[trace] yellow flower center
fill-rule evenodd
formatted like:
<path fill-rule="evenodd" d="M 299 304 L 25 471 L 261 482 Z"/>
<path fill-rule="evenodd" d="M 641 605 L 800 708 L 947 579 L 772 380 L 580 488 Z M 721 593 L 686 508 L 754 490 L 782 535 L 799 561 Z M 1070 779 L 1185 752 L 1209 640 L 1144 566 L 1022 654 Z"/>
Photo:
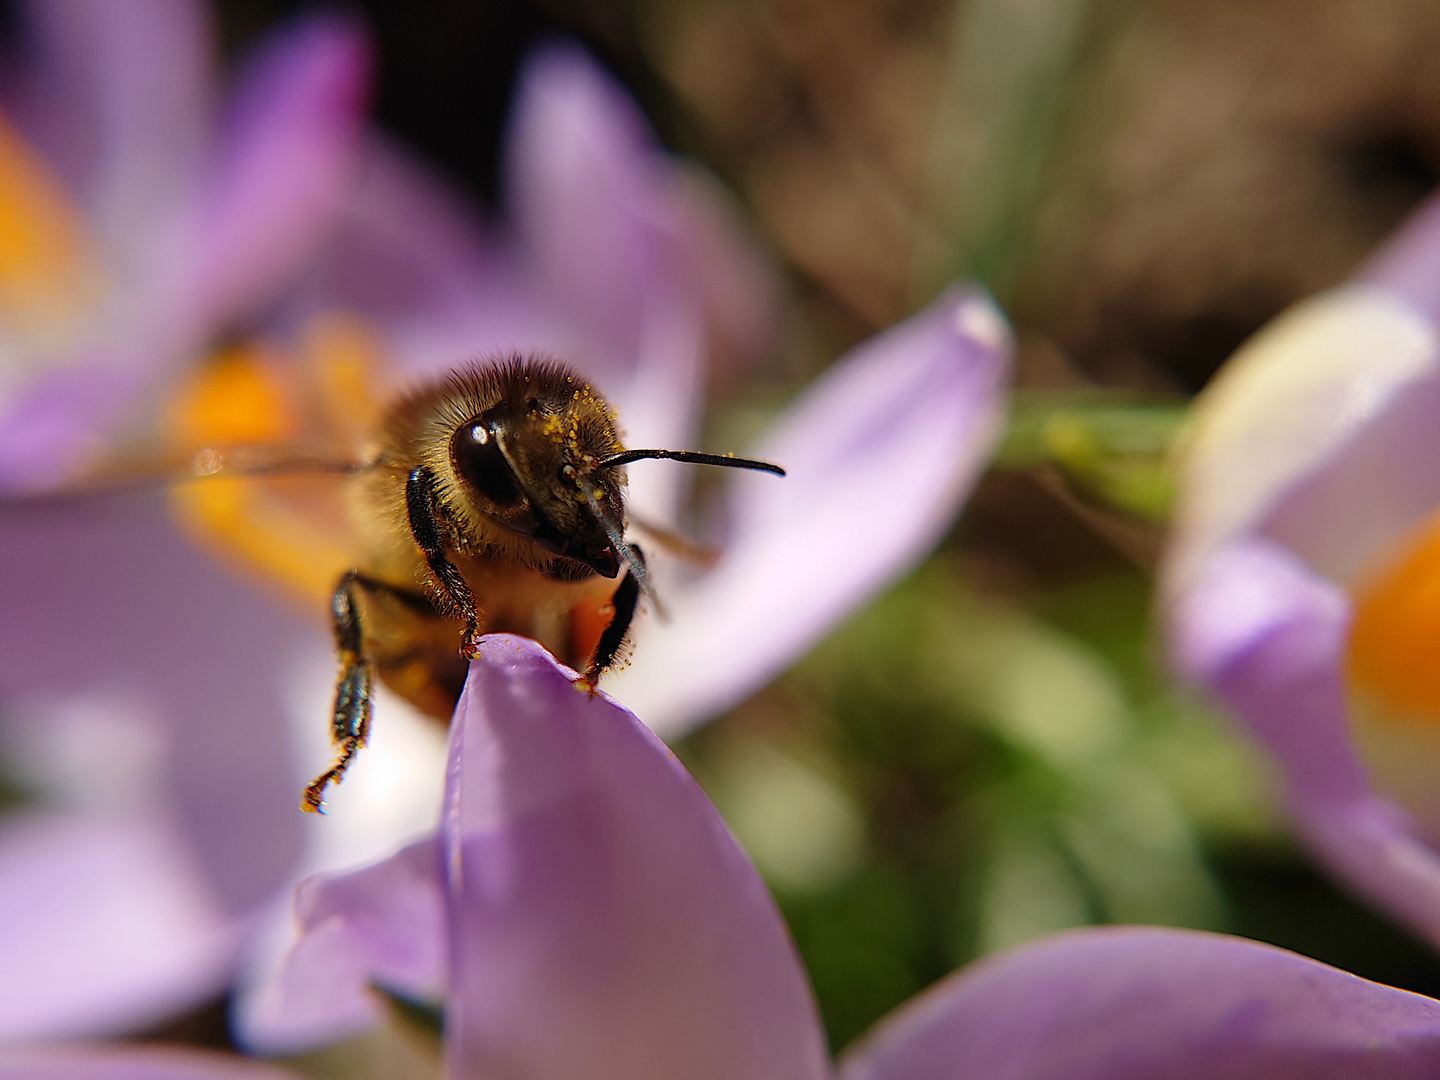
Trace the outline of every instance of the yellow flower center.
<path fill-rule="evenodd" d="M 171 446 L 215 474 L 174 488 L 172 508 L 183 529 L 202 547 L 284 589 L 311 610 L 321 610 L 340 575 L 354 560 L 341 476 L 300 472 L 290 475 L 244 476 L 243 471 L 258 450 L 266 463 L 282 464 L 293 458 L 350 461 L 359 455 L 359 437 L 372 427 L 378 409 L 370 390 L 379 346 L 375 334 L 361 319 L 333 314 L 315 317 L 303 329 L 293 349 L 251 341 L 212 354 L 173 394 L 166 414 Z M 231 467 L 243 474 L 226 475 Z"/>
<path fill-rule="evenodd" d="M 1419 524 L 1394 548 L 1394 555 L 1355 589 L 1353 617 L 1347 644 L 1346 672 L 1351 693 L 1352 732 L 1377 786 L 1389 792 L 1422 820 L 1440 830 L 1440 516 L 1439 512 Z"/>
<path fill-rule="evenodd" d="M 1440 513 L 1428 519 L 1402 543 L 1398 556 L 1365 583 L 1357 593 L 1348 646 L 1347 667 L 1351 683 L 1363 689 L 1382 711 L 1384 723 L 1425 727 L 1440 726 Z"/>

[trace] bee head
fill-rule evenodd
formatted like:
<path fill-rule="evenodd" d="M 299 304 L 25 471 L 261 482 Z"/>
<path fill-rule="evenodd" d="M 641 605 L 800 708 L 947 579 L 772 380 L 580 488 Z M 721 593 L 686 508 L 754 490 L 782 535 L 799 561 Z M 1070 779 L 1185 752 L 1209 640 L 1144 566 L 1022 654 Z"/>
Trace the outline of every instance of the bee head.
<path fill-rule="evenodd" d="M 592 476 L 598 464 L 620 450 L 614 419 L 607 405 L 587 387 L 568 379 L 552 385 L 529 379 L 517 385 L 497 403 L 459 426 L 451 438 L 450 455 L 456 471 L 487 516 L 511 532 L 529 538 L 551 553 L 581 563 L 605 577 L 615 577 L 625 559 L 612 541 L 611 532 L 624 533 L 624 470 L 610 468 L 601 476 Z"/>
<path fill-rule="evenodd" d="M 637 460 L 657 458 L 784 474 L 777 465 L 732 456 L 654 449 L 622 449 L 612 409 L 590 386 L 562 365 L 531 361 L 498 369 L 476 412 L 453 429 L 449 450 L 454 470 L 480 513 L 509 532 L 530 539 L 552 554 L 576 562 L 610 579 L 626 567 L 654 607 L 659 608 L 638 552 L 625 540 L 625 465 Z"/>

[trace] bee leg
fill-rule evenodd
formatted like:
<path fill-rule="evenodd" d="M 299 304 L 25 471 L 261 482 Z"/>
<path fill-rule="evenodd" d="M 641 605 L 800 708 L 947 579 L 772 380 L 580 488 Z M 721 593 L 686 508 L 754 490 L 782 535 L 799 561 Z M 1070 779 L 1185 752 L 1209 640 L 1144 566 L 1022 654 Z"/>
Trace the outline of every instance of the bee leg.
<path fill-rule="evenodd" d="M 611 603 L 614 609 L 614 615 L 602 633 L 584 672 L 583 681 L 592 694 L 601 675 L 613 664 L 623 645 L 637 607 L 640 594 L 639 580 L 633 572 L 627 571 L 612 597 Z M 639 548 L 631 545 L 635 556 L 644 566 L 643 555 Z"/>
<path fill-rule="evenodd" d="M 425 556 L 429 568 L 439 583 L 442 592 L 455 611 L 466 622 L 460 653 L 466 660 L 473 659 L 478 649 L 478 613 L 473 594 L 460 572 L 446 558 L 440 529 L 435 477 L 429 469 L 422 466 L 412 471 L 406 485 L 406 501 L 410 528 L 415 541 Z"/>
<path fill-rule="evenodd" d="M 373 666 L 363 652 L 361 627 L 354 590 L 360 576 L 353 569 L 342 576 L 332 596 L 332 627 L 342 667 L 336 690 L 331 731 L 332 741 L 337 748 L 334 763 L 308 786 L 302 795 L 301 808 L 309 812 L 323 812 L 323 793 L 329 785 L 340 781 L 356 753 L 367 741 L 371 722 L 373 679 Z"/>

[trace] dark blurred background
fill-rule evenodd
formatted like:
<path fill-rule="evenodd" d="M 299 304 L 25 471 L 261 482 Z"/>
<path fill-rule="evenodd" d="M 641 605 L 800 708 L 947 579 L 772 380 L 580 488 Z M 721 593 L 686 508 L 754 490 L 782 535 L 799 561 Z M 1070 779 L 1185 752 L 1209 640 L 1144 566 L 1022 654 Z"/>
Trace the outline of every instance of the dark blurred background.
<path fill-rule="evenodd" d="M 381 65 L 374 115 L 486 207 L 497 202 L 497 149 L 516 66 L 532 44 L 557 34 L 581 41 L 631 89 L 668 147 L 701 161 L 727 184 L 789 282 L 786 325 L 767 370 L 751 383 L 723 381 L 712 424 L 743 425 L 747 407 L 773 402 L 849 345 L 919 307 L 952 275 L 980 276 L 1011 314 L 1020 336 L 1019 395 L 1001 460 L 942 549 L 897 590 L 841 629 L 796 671 L 680 748 L 772 885 L 808 964 L 836 1048 L 911 993 L 972 958 L 1047 931 L 1089 922 L 1143 921 L 1221 929 L 1284 945 L 1374 979 L 1440 996 L 1440 964 L 1426 948 L 1361 909 L 1318 877 L 1288 840 L 1271 771 L 1223 719 L 1166 681 L 1150 631 L 1150 576 L 1166 509 L 1165 451 L 1186 402 L 1241 340 L 1291 301 L 1340 281 L 1440 178 L 1440 19 L 1424 0 L 594 0 L 359 3 L 375 32 Z M 225 0 L 218 6 L 227 54 L 302 7 L 282 0 Z"/>

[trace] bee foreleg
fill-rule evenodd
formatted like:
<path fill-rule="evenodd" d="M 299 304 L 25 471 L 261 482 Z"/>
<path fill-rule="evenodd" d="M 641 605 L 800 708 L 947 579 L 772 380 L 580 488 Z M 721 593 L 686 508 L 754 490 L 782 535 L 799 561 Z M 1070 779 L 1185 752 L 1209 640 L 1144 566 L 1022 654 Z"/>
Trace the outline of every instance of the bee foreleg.
<path fill-rule="evenodd" d="M 584 682 L 593 690 L 602 674 L 613 664 L 623 645 L 636 610 L 641 590 L 638 577 L 628 570 L 610 600 L 615 613 L 602 633 L 584 672 Z M 634 555 L 644 567 L 643 555 L 638 547 L 632 546 Z"/>
<path fill-rule="evenodd" d="M 371 722 L 373 679 L 373 665 L 364 653 L 361 626 L 354 591 L 359 575 L 352 569 L 342 576 L 332 596 L 332 626 L 341 664 L 341 674 L 337 683 L 331 729 L 332 741 L 337 748 L 334 763 L 305 789 L 301 803 L 302 809 L 311 812 L 323 812 L 323 795 L 327 786 L 340 781 L 356 753 L 367 741 Z"/>
<path fill-rule="evenodd" d="M 412 470 L 406 485 L 407 512 L 413 537 L 425 557 L 430 570 L 438 582 L 443 596 L 466 624 L 460 652 L 465 659 L 473 659 L 478 649 L 478 613 L 473 594 L 463 576 L 446 557 L 440 528 L 435 476 L 424 466 Z"/>

